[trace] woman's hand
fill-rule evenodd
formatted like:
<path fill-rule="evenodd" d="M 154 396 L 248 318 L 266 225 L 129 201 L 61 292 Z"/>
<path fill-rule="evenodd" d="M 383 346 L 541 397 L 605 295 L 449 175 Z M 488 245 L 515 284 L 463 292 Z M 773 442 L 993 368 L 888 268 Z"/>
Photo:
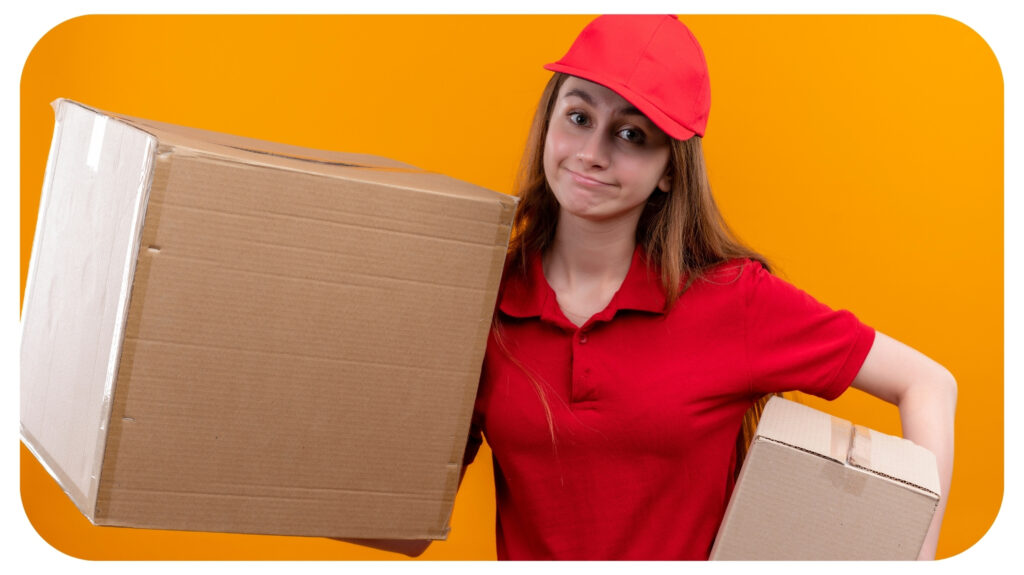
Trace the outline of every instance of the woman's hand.
<path fill-rule="evenodd" d="M 918 559 L 934 559 L 942 520 L 947 501 L 952 474 L 954 447 L 954 420 L 957 392 L 956 380 L 944 367 L 912 348 L 877 331 L 875 341 L 851 386 L 898 406 L 904 438 L 930 450 L 936 456 L 941 486 L 940 500 Z"/>
<path fill-rule="evenodd" d="M 423 553 L 431 544 L 431 540 L 400 540 L 378 539 L 357 539 L 335 538 L 335 540 L 395 553 L 399 553 L 411 557 L 417 557 Z"/>
<path fill-rule="evenodd" d="M 399 553 L 411 557 L 419 557 L 430 545 L 433 540 L 406 540 L 339 538 L 331 538 L 335 540 L 395 553 Z M 459 488 L 465 475 L 469 463 L 475 456 L 479 443 L 470 442 L 464 461 L 460 471 Z"/>

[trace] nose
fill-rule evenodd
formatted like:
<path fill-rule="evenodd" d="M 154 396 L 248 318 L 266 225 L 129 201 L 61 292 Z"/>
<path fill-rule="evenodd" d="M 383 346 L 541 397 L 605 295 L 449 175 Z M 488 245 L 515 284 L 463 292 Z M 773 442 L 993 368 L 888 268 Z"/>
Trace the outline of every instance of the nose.
<path fill-rule="evenodd" d="M 587 168 L 604 168 L 608 166 L 609 158 L 607 147 L 606 137 L 601 130 L 592 130 L 586 137 L 576 155 L 578 159 L 582 161 Z"/>

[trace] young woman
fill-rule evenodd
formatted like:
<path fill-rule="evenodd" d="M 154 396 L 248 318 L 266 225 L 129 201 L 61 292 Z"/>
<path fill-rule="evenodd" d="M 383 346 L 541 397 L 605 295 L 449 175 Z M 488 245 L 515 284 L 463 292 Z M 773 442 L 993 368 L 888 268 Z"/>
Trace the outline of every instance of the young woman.
<path fill-rule="evenodd" d="M 504 559 L 706 559 L 732 489 L 736 440 L 745 410 L 766 394 L 795 389 L 832 399 L 851 386 L 899 406 L 904 436 L 936 454 L 944 493 L 920 557 L 933 558 L 952 471 L 956 384 L 947 370 L 920 353 L 864 325 L 849 312 L 832 310 L 770 273 L 763 259 L 731 238 L 710 193 L 701 148 L 711 93 L 702 49 L 688 29 L 673 16 L 602 16 L 586 26 L 562 60 L 545 67 L 555 72 L 543 93 L 525 153 L 519 191 L 521 201 L 485 360 L 466 462 L 472 460 L 483 434 L 493 450 L 496 482 L 498 556 Z"/>

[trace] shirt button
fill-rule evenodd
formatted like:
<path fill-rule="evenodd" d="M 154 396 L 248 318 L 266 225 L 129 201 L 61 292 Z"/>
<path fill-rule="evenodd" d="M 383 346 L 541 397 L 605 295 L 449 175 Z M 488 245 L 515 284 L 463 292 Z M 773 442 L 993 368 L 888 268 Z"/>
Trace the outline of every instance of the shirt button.
<path fill-rule="evenodd" d="M 586 344 L 588 340 L 588 336 L 584 333 L 579 336 L 579 343 L 582 344 Z"/>

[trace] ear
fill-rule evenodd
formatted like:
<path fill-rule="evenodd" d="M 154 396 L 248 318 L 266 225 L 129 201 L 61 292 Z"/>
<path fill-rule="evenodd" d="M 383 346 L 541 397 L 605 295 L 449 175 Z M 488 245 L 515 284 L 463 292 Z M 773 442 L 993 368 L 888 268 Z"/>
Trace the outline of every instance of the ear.
<path fill-rule="evenodd" d="M 659 180 L 657 184 L 657 188 L 659 191 L 667 193 L 671 190 L 672 178 L 671 170 L 667 170 L 663 177 Z"/>

